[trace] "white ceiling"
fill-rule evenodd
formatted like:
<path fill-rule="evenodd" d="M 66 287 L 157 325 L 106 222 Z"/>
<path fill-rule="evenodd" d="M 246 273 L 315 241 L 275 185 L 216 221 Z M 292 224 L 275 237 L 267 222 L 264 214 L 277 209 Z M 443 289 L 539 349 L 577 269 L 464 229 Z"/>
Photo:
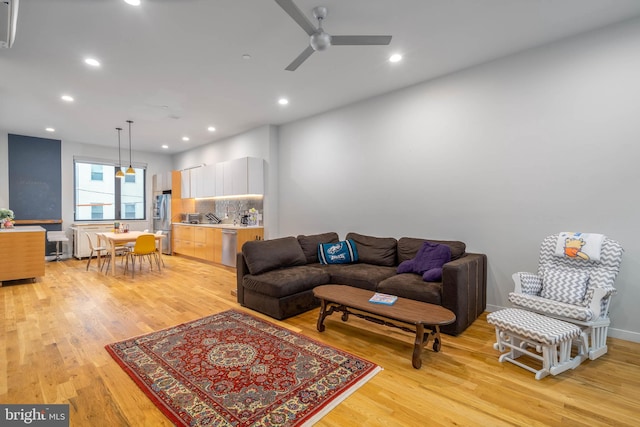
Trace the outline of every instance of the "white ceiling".
<path fill-rule="evenodd" d="M 282 124 L 582 32 L 640 16 L 640 0 L 296 0 L 297 6 L 311 18 L 311 8 L 322 4 L 330 10 L 323 27 L 331 34 L 377 34 L 394 36 L 389 46 L 335 46 L 324 52 L 315 52 L 295 73 L 283 70 L 308 44 L 307 34 L 272 0 L 143 0 L 140 7 L 133 7 L 120 0 L 20 0 L 16 41 L 11 49 L 0 49 L 0 129 L 11 133 L 117 147 L 116 127 L 123 127 L 122 144 L 128 143 L 126 119 L 134 120 L 132 138 L 134 150 L 162 152 L 161 144 L 169 144 L 168 154 L 182 151 L 267 124 Z M 84 56 L 94 56 L 103 62 L 99 69 L 91 69 L 83 63 Z M 391 53 L 402 53 L 404 60 L 394 65 L 386 61 Z M 290 104 L 283 108 L 276 103 L 281 95 L 290 98 Z M 62 94 L 72 94 L 76 102 L 66 103 L 59 99 Z M 218 128 L 214 134 L 207 131 L 209 124 Z M 46 127 L 56 128 L 55 134 L 44 131 Z M 180 139 L 188 134 L 189 143 Z"/>

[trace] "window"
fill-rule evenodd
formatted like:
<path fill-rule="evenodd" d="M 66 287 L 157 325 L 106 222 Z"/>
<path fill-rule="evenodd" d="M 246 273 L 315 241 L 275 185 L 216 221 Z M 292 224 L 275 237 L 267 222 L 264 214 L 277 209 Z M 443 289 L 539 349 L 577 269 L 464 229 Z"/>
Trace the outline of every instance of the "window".
<path fill-rule="evenodd" d="M 103 207 L 102 205 L 92 204 L 91 207 L 91 219 L 95 220 L 99 220 L 103 219 Z"/>
<path fill-rule="evenodd" d="M 134 167 L 135 175 L 126 175 L 125 179 L 115 178 L 116 168 L 115 163 L 103 162 L 99 160 L 84 160 L 74 159 L 75 180 L 74 196 L 75 208 L 74 217 L 75 221 L 92 220 L 119 220 L 123 219 L 134 220 L 142 220 L 146 218 L 145 180 L 146 172 L 146 167 Z"/>
<path fill-rule="evenodd" d="M 92 165 L 91 166 L 91 180 L 94 181 L 103 181 L 103 166 L 94 164 Z"/>
<path fill-rule="evenodd" d="M 136 208 L 134 203 L 125 203 L 124 208 L 124 215 L 123 219 L 133 219 L 135 218 Z"/>

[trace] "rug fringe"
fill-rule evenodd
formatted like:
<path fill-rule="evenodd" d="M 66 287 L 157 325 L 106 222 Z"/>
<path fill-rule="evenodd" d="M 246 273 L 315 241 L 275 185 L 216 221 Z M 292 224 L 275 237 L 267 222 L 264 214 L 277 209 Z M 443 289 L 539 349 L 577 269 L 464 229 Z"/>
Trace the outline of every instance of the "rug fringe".
<path fill-rule="evenodd" d="M 366 383 L 377 374 L 383 370 L 383 368 L 376 365 L 367 375 L 361 378 L 348 389 L 339 395 L 325 406 L 300 425 L 300 427 L 307 427 L 312 426 L 352 394 Z"/>

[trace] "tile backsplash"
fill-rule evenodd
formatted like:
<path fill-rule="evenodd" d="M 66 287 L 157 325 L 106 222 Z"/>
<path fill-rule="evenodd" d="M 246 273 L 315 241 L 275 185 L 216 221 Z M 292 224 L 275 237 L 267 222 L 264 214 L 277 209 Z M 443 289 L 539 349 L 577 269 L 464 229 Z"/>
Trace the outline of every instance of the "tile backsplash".
<path fill-rule="evenodd" d="M 216 199 L 195 199 L 195 211 L 202 214 L 203 216 L 203 221 L 206 221 L 204 215 L 208 213 L 213 213 L 218 217 L 222 219 L 229 218 L 224 222 L 233 222 L 235 218 L 239 224 L 240 220 L 240 216 L 247 213 L 247 211 L 253 208 L 257 210 L 259 214 L 263 214 L 263 198 L 250 198 L 224 199 L 220 200 Z"/>

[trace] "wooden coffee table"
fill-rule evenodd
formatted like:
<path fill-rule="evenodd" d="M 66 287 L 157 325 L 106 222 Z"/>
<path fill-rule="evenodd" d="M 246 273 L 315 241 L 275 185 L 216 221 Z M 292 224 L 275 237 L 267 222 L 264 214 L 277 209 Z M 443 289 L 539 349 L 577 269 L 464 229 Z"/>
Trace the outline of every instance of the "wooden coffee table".
<path fill-rule="evenodd" d="M 449 310 L 441 306 L 399 297 L 393 305 L 376 304 L 368 301 L 375 292 L 344 285 L 323 285 L 314 288 L 314 294 L 321 302 L 320 312 L 316 327 L 320 333 L 325 330 L 324 319 L 335 311 L 343 312 L 341 319 L 346 322 L 351 314 L 363 319 L 387 326 L 395 327 L 416 334 L 412 358 L 412 366 L 418 370 L 421 366 L 421 356 L 422 348 L 428 345 L 430 337 L 434 336 L 433 349 L 436 352 L 440 351 L 441 345 L 440 326 L 453 323 L 456 318 L 455 314 Z"/>

